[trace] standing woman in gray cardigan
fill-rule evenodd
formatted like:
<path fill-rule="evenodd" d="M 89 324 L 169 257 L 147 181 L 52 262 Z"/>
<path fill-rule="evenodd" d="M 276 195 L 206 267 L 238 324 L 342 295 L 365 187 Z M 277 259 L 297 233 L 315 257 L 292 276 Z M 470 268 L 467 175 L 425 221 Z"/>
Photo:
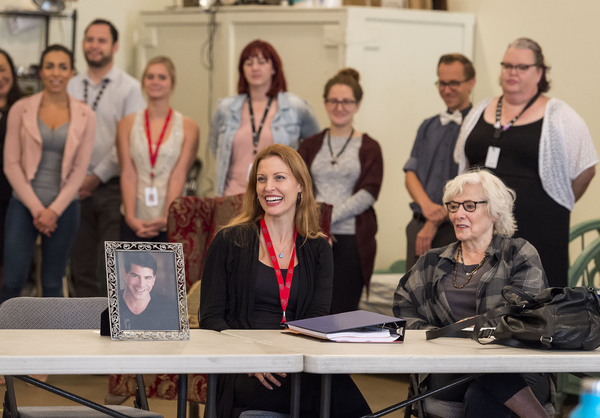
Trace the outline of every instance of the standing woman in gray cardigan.
<path fill-rule="evenodd" d="M 226 196 L 244 193 L 248 180 L 249 170 L 258 152 L 272 144 L 283 144 L 297 149 L 301 139 L 317 133 L 320 128 L 310 106 L 296 95 L 288 92 L 281 59 L 273 46 L 263 40 L 256 40 L 249 43 L 241 52 L 238 67 L 239 78 L 238 85 L 238 94 L 220 100 L 211 125 L 209 140 L 210 148 L 216 160 L 216 196 Z"/>
<path fill-rule="evenodd" d="M 338 313 L 357 310 L 363 287 L 368 285 L 372 274 L 376 252 L 375 235 L 377 231 L 377 222 L 373 204 L 377 200 L 381 186 L 383 174 L 383 160 L 379 143 L 366 134 L 356 131 L 353 126 L 354 116 L 359 110 L 363 92 L 359 82 L 359 74 L 355 69 L 348 68 L 339 71 L 325 86 L 324 93 L 325 107 L 330 120 L 330 127 L 315 136 L 306 139 L 300 144 L 299 152 L 308 165 L 314 182 L 316 199 L 333 205 L 331 232 L 333 244 L 334 272 L 331 312 Z"/>

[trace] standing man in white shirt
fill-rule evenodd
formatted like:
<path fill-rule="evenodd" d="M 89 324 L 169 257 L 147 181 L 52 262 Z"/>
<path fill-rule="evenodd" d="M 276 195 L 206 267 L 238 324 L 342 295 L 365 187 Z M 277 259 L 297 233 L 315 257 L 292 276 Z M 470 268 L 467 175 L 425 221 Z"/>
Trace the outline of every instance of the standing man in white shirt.
<path fill-rule="evenodd" d="M 85 102 L 95 111 L 97 124 L 93 151 L 87 175 L 79 191 L 81 202 L 81 221 L 71 255 L 71 277 L 75 295 L 79 297 L 102 296 L 106 295 L 106 280 L 104 276 L 104 240 L 120 240 L 120 213 L 121 197 L 119 181 L 120 171 L 116 150 L 116 133 L 118 121 L 125 116 L 145 108 L 145 102 L 141 92 L 139 81 L 113 65 L 113 56 L 118 50 L 118 31 L 111 22 L 97 18 L 86 27 L 83 42 L 83 52 L 88 65 L 87 71 L 79 74 L 71 79 L 68 86 L 68 93 Z"/>

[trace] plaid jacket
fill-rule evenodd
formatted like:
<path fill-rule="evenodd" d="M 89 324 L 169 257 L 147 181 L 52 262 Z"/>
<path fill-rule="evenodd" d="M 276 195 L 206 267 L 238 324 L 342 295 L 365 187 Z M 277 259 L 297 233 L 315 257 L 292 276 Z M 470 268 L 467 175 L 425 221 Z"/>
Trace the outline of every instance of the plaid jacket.
<path fill-rule="evenodd" d="M 441 280 L 445 275 L 453 275 L 457 242 L 445 247 L 434 249 L 421 256 L 413 268 L 402 277 L 394 294 L 393 311 L 395 316 L 405 318 L 409 329 L 430 329 L 445 326 L 456 322 L 444 292 Z M 482 276 L 477 291 L 476 313 L 481 314 L 506 302 L 500 293 L 505 285 L 514 285 L 533 295 L 537 295 L 540 291 L 548 286 L 546 276 L 536 249 L 526 240 L 519 238 L 505 238 L 495 235 L 487 250 L 491 269 Z"/>

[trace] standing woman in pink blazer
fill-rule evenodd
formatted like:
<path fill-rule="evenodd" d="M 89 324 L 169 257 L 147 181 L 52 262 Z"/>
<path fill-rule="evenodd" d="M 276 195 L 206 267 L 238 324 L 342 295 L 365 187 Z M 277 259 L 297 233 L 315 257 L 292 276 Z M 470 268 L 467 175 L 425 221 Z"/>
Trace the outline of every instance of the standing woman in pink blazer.
<path fill-rule="evenodd" d="M 72 52 L 60 45 L 51 45 L 45 49 L 41 56 L 39 74 L 44 87 L 42 92 L 20 100 L 12 106 L 8 116 L 4 153 L 4 172 L 13 190 L 6 217 L 4 261 L 4 278 L 0 292 L 0 303 L 10 298 L 19 296 L 26 280 L 38 235 L 42 235 L 42 292 L 45 297 L 62 296 L 62 281 L 68 256 L 80 218 L 80 209 L 77 193 L 86 173 L 92 150 L 96 123 L 93 111 L 85 104 L 67 95 L 67 84 L 74 72 Z"/>

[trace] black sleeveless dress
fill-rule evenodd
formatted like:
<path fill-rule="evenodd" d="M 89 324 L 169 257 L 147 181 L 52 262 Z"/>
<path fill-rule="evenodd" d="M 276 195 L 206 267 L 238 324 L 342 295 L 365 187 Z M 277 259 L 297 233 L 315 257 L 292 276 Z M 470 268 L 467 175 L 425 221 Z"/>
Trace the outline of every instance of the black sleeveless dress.
<path fill-rule="evenodd" d="M 516 237 L 522 237 L 531 243 L 538 250 L 550 286 L 564 287 L 568 285 L 568 250 L 570 219 L 570 211 L 556 202 L 544 191 L 539 174 L 538 156 L 543 118 L 527 125 L 513 126 L 503 133 L 498 140 L 493 139 L 494 126 L 485 121 L 482 115 L 466 141 L 465 152 L 470 167 L 478 166 L 485 167 L 485 163 L 488 147 L 495 146 L 501 149 L 496 169 L 487 168 L 517 193 L 514 212 L 517 223 Z"/>

